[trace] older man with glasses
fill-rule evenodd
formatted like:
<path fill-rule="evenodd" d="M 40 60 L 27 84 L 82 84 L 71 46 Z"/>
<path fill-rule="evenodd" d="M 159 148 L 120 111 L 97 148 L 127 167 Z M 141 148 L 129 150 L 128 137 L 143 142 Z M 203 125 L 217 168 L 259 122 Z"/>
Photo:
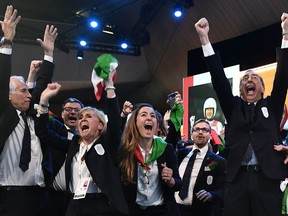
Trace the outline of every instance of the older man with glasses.
<path fill-rule="evenodd" d="M 219 215 L 222 202 L 224 186 L 226 174 L 226 163 L 225 159 L 217 155 L 211 151 L 210 152 L 208 144 L 211 137 L 211 127 L 208 121 L 203 119 L 201 119 L 195 122 L 191 130 L 191 137 L 194 142 L 193 149 L 184 148 L 178 151 L 179 169 L 179 173 L 182 179 L 183 185 L 179 192 L 175 192 L 175 198 L 178 204 L 182 216 L 191 216 L 189 215 L 198 216 L 204 216 Z"/>

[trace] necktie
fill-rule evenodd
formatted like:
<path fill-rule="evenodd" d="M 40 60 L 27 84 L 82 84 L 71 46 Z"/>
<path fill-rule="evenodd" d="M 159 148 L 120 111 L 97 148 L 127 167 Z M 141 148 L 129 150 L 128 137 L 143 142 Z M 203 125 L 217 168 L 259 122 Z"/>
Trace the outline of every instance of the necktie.
<path fill-rule="evenodd" d="M 188 162 L 182 179 L 182 187 L 179 192 L 179 197 L 183 200 L 188 196 L 188 192 L 190 180 L 192 170 L 195 159 L 198 152 L 200 152 L 200 150 L 199 149 L 195 149 L 194 151 L 193 149 L 193 153 Z"/>
<path fill-rule="evenodd" d="M 255 107 L 254 103 L 252 103 L 248 105 L 249 109 L 250 120 L 250 124 L 251 124 L 254 117 L 255 111 Z"/>
<path fill-rule="evenodd" d="M 70 129 L 71 128 L 67 129 L 67 131 L 73 134 L 76 134 L 76 130 Z"/>
<path fill-rule="evenodd" d="M 253 148 L 252 150 L 252 145 L 249 143 L 244 156 L 243 161 L 246 164 L 248 164 L 252 158 L 252 154 Z M 255 107 L 254 103 L 252 103 L 248 105 L 248 110 L 250 111 L 248 111 L 250 119 L 249 118 L 250 122 L 250 126 L 254 117 L 255 111 Z"/>
<path fill-rule="evenodd" d="M 20 161 L 19 165 L 20 169 L 24 172 L 28 169 L 30 160 L 31 160 L 31 136 L 25 112 L 21 112 L 21 114 L 20 114 L 24 121 L 25 125 L 24 136 L 23 135 L 22 148 L 20 157 Z"/>

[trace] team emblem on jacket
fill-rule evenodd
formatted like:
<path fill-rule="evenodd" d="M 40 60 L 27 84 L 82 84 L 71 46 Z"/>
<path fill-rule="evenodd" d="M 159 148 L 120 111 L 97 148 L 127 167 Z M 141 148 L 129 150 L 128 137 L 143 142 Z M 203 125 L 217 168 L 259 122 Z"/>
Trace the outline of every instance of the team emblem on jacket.
<path fill-rule="evenodd" d="M 94 147 L 94 148 L 96 151 L 98 155 L 104 155 L 105 151 L 102 145 L 103 144 L 96 144 Z"/>
<path fill-rule="evenodd" d="M 267 107 L 263 107 L 261 108 L 263 116 L 266 118 L 270 117 L 269 116 L 268 110 Z"/>
<path fill-rule="evenodd" d="M 213 183 L 213 176 L 209 175 L 207 177 L 207 184 L 210 185 Z"/>

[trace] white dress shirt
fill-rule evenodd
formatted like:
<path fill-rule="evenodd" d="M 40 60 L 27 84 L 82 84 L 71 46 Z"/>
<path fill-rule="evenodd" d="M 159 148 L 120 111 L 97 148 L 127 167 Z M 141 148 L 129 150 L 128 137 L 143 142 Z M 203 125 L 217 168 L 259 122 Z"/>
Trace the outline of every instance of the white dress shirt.
<path fill-rule="evenodd" d="M 201 167 L 206 154 L 208 150 L 208 144 L 207 144 L 202 148 L 198 148 L 195 144 L 193 147 L 192 151 L 190 151 L 188 155 L 184 158 L 179 167 L 179 174 L 182 179 L 189 160 L 193 153 L 194 149 L 199 149 L 200 151 L 196 156 L 195 161 L 193 166 L 191 175 L 190 180 L 188 192 L 188 196 L 183 200 L 178 196 L 179 192 L 175 192 L 175 198 L 177 203 L 184 205 L 192 205 L 193 200 L 193 196 L 195 183 L 197 179 L 198 174 Z"/>

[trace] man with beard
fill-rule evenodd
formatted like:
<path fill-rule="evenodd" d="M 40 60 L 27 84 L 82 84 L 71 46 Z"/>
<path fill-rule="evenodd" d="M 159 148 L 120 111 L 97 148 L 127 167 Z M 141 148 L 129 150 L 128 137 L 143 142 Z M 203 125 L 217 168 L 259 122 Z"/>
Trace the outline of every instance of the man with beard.
<path fill-rule="evenodd" d="M 65 156 L 58 149 L 52 148 L 50 150 L 52 155 L 57 163 L 53 163 L 55 177 L 49 188 L 50 206 L 49 211 L 50 215 L 59 216 L 63 216 L 66 210 L 68 201 L 69 199 L 68 194 L 65 193 L 66 186 L 65 181 Z M 63 122 L 57 120 L 53 118 L 49 120 L 49 128 L 60 135 L 66 137 L 72 141 L 73 136 L 78 133 L 76 128 L 77 124 L 77 117 L 78 113 L 84 106 L 82 102 L 76 98 L 70 97 L 63 102 L 61 115 Z"/>
<path fill-rule="evenodd" d="M 211 127 L 208 121 L 204 119 L 200 119 L 192 125 L 191 134 L 194 144 L 192 148 L 183 148 L 178 151 L 178 155 L 179 173 L 182 179 L 182 187 L 179 192 L 175 192 L 175 198 L 181 212 L 181 216 L 215 216 L 220 215 L 220 208 L 222 203 L 226 173 L 226 163 L 225 159 L 209 150 L 209 141 L 211 138 Z"/>

